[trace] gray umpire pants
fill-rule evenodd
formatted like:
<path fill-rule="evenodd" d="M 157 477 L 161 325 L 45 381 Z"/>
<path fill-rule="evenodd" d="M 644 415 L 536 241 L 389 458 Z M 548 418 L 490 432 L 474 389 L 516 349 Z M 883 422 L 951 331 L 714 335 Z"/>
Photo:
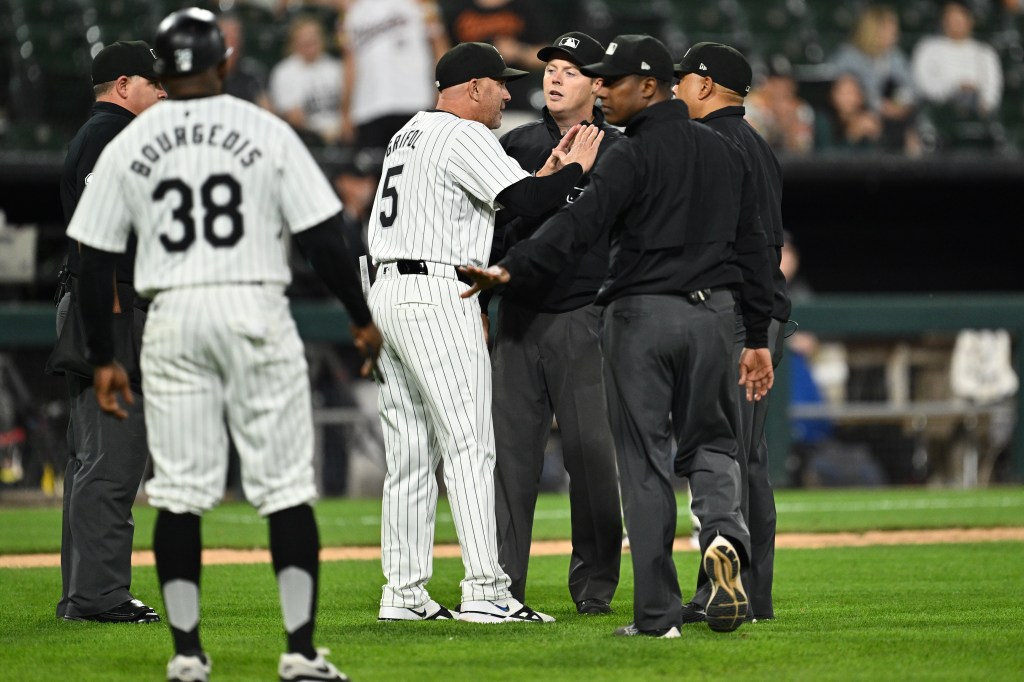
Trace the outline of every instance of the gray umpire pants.
<path fill-rule="evenodd" d="M 131 558 L 134 529 L 132 507 L 144 474 L 148 454 L 142 395 L 133 391 L 134 405 L 126 406 L 129 416 L 124 422 L 102 412 L 96 400 L 91 379 L 68 373 L 66 377 L 69 391 L 71 417 L 68 429 L 70 456 L 64 480 L 61 554 L 62 594 L 56 610 L 57 617 L 69 616 L 76 617 L 98 614 L 130 599 Z M 59 334 L 67 315 L 70 297 L 66 295 L 58 306 L 57 329 Z"/>
<path fill-rule="evenodd" d="M 693 510 L 700 520 L 702 549 L 719 534 L 730 538 L 745 557 L 749 555 L 749 533 L 742 518 L 736 392 L 737 372 L 733 359 L 735 311 L 733 295 L 727 290 L 718 290 L 702 303 L 693 304 L 683 297 L 660 295 L 637 295 L 612 301 L 603 316 L 602 343 L 610 420 L 616 444 L 624 512 L 634 572 L 634 622 L 641 631 L 681 626 L 681 593 L 672 553 L 678 513 L 671 475 L 688 476 L 693 494 Z M 673 435 L 679 447 L 673 462 Z"/>
<path fill-rule="evenodd" d="M 552 412 L 556 416 L 562 443 L 564 464 L 570 479 L 570 494 L 572 551 L 567 585 L 574 603 L 590 598 L 611 602 L 619 581 L 622 529 L 614 446 L 608 421 L 599 344 L 600 308 L 592 305 L 568 312 L 555 314 L 539 313 L 502 299 L 492 355 L 494 396 L 493 407 L 496 453 L 496 509 L 500 563 L 511 579 L 511 594 L 524 601 L 535 509 L 547 440 L 551 430 Z"/>
<path fill-rule="evenodd" d="M 751 551 L 748 564 L 742 568 L 741 576 L 750 604 L 750 615 L 755 618 L 773 618 L 774 614 L 772 595 L 777 517 L 773 489 L 769 476 L 768 454 L 765 427 L 770 394 L 758 402 L 747 402 L 744 389 L 740 387 L 737 394 L 741 432 L 742 456 L 740 461 L 743 484 L 742 513 L 750 532 Z M 768 339 L 774 368 L 778 368 L 784 353 L 784 325 L 774 318 L 769 328 Z M 697 589 L 691 601 L 705 606 L 710 598 L 710 584 L 701 562 L 697 580 Z M 734 358 L 737 363 L 745 341 L 745 332 L 741 317 L 737 315 L 735 336 L 736 340 Z"/>

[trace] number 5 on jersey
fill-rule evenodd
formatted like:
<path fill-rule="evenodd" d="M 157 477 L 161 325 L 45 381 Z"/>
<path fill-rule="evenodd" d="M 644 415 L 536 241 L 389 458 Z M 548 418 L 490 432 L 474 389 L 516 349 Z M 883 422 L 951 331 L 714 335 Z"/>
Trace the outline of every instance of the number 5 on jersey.
<path fill-rule="evenodd" d="M 386 199 L 390 199 L 390 212 L 380 211 L 379 217 L 382 227 L 389 228 L 393 226 L 397 216 L 398 195 L 397 188 L 391 184 L 403 171 L 403 165 L 398 165 L 388 169 L 382 185 L 381 194 L 380 198 L 382 203 Z"/>

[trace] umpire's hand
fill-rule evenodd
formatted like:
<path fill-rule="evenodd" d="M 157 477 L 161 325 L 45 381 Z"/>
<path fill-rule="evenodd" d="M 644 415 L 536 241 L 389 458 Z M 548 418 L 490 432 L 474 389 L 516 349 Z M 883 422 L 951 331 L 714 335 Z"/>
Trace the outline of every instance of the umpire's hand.
<path fill-rule="evenodd" d="M 738 384 L 746 387 L 746 400 L 751 401 L 758 401 L 765 396 L 772 386 L 774 381 L 771 352 L 766 348 L 760 348 L 756 349 L 744 348 L 739 361 L 739 370 L 740 378 Z"/>
<path fill-rule="evenodd" d="M 460 272 L 468 276 L 474 283 L 470 288 L 460 294 L 460 298 L 469 298 L 483 290 L 491 288 L 499 284 L 507 283 L 511 278 L 510 273 L 503 267 L 499 265 L 493 265 L 487 268 L 482 268 L 470 265 L 458 267 Z"/>
<path fill-rule="evenodd" d="M 98 403 L 102 411 L 122 420 L 127 419 L 128 413 L 120 404 L 117 397 L 119 392 L 126 405 L 131 405 L 134 401 L 126 371 L 121 364 L 114 360 L 111 363 L 94 367 L 94 389 Z"/>

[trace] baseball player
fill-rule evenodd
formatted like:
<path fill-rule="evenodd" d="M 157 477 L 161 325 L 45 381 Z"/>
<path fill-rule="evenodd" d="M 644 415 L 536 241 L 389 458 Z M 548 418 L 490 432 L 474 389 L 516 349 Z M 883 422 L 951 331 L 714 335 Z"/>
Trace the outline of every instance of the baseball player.
<path fill-rule="evenodd" d="M 568 587 L 579 614 L 607 614 L 618 583 L 621 561 L 622 525 L 613 440 L 608 421 L 598 342 L 601 308 L 593 302 L 608 270 L 608 242 L 604 239 L 564 270 L 554 282 L 545 282 L 542 287 L 509 287 L 502 297 L 492 353 L 496 458 L 496 513 L 501 565 L 511 578 L 511 594 L 524 602 L 534 514 L 553 412 L 559 425 L 565 469 L 569 473 L 572 540 Z M 515 128 L 500 139 L 501 146 L 526 169 L 540 168 L 564 132 L 582 120 L 604 129 L 605 137 L 597 161 L 623 136 L 605 121 L 595 101 L 601 81 L 583 76 L 579 66 L 600 61 L 605 47 L 584 33 L 570 31 L 537 53 L 546 63 L 543 80 L 545 100 L 542 119 Z M 513 244 L 530 236 L 554 210 L 536 219 L 518 218 L 495 230 L 503 233 L 503 243 L 491 250 L 493 263 Z M 575 202 L 590 178 L 584 177 L 569 199 Z"/>
<path fill-rule="evenodd" d="M 67 232 L 83 244 L 81 284 L 97 398 L 104 411 L 124 417 L 117 393 L 130 402 L 124 369 L 112 359 L 110 343 L 110 270 L 115 254 L 123 251 L 131 230 L 138 236 L 135 285 L 152 303 L 143 342 L 142 367 L 154 475 L 146 488 L 151 504 L 159 509 L 154 532 L 154 553 L 176 654 L 167 665 L 168 680 L 206 681 L 211 667 L 199 638 L 200 517 L 222 497 L 227 467 L 227 426 L 241 456 L 245 495 L 269 521 L 270 547 L 279 590 L 288 647 L 278 663 L 280 680 L 347 680 L 312 647 L 318 584 L 319 540 L 311 503 L 315 499 L 310 388 L 304 353 L 283 292 L 291 277 L 284 258 L 285 235 L 291 232 L 331 290 L 345 303 L 354 322 L 355 344 L 372 360 L 381 342 L 360 290 L 359 279 L 340 233 L 340 202 L 300 140 L 285 122 L 249 103 L 221 93 L 228 55 L 213 13 L 193 8 L 172 13 L 161 22 L 155 39 L 156 69 L 172 99 L 137 119 L 103 152 Z"/>
<path fill-rule="evenodd" d="M 687 105 L 690 117 L 722 133 L 748 154 L 756 192 L 759 215 L 766 234 L 772 266 L 774 293 L 768 339 L 773 368 L 777 368 L 784 351 L 783 329 L 792 309 L 785 278 L 779 267 L 784 234 L 781 209 L 782 189 L 781 167 L 768 143 L 744 120 L 745 110 L 742 104 L 751 84 L 752 68 L 740 52 L 726 45 L 704 42 L 692 46 L 675 68 L 682 81 L 674 88 L 675 95 Z M 769 477 L 765 434 L 768 400 L 754 402 L 739 400 L 741 435 L 742 512 L 750 532 L 751 550 L 750 563 L 742 577 L 750 602 L 748 620 L 774 619 L 772 592 L 777 517 L 773 491 Z M 683 608 L 683 622 L 700 622 L 706 618 L 705 609 L 712 587 L 704 569 L 699 571 L 697 592 Z M 735 356 L 742 352 L 746 337 L 742 319 L 738 317 Z"/>
<path fill-rule="evenodd" d="M 598 127 L 572 127 L 534 178 L 506 155 L 490 131 L 498 127 L 509 95 L 504 83 L 527 73 L 507 67 L 495 47 L 481 43 L 463 43 L 449 50 L 435 65 L 436 85 L 441 92 L 435 110 L 417 113 L 389 142 L 369 228 L 369 254 L 379 268 L 368 299 L 385 341 L 380 364 L 385 379 L 379 398 L 388 469 L 383 491 L 382 564 L 386 579 L 378 617 L 383 620 L 424 620 L 454 617 L 448 609 L 431 599 L 425 587 L 431 576 L 434 522 L 437 496 L 435 471 L 441 459 L 465 569 L 459 618 L 471 622 L 492 623 L 553 621 L 510 596 L 509 579 L 498 563 L 494 509 L 494 438 L 491 414 L 491 373 L 477 301 L 459 298 L 469 287 L 457 276 L 456 265 L 485 265 L 490 252 L 497 207 L 533 216 L 559 205 L 593 162 L 603 134 Z"/>

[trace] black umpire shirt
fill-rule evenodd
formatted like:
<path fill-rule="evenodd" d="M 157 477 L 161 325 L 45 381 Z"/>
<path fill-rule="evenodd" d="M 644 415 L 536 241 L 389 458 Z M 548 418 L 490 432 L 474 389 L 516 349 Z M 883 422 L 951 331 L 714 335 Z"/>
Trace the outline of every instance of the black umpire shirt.
<path fill-rule="evenodd" d="M 772 259 L 772 275 L 774 290 L 772 317 L 783 322 L 788 321 L 792 309 L 785 278 L 779 266 L 784 239 L 784 232 L 781 207 L 782 193 L 782 173 L 780 164 L 770 146 L 744 118 L 746 109 L 740 105 L 722 108 L 696 120 L 718 131 L 734 142 L 747 153 L 757 197 L 758 210 Z"/>
<path fill-rule="evenodd" d="M 60 196 L 66 227 L 69 223 L 89 177 L 100 155 L 109 142 L 127 126 L 136 116 L 117 104 L 106 102 L 95 102 L 92 107 L 89 118 L 72 140 L 64 164 L 60 186 Z M 135 235 L 131 234 L 125 253 L 117 255 L 116 274 L 118 282 L 132 283 L 136 244 Z M 69 240 L 68 249 L 68 268 L 75 277 L 79 274 L 79 253 L 77 241 Z"/>
<path fill-rule="evenodd" d="M 558 313 L 571 311 L 592 303 L 607 274 L 609 258 L 608 238 L 599 238 L 581 257 L 566 266 L 552 283 L 514 282 L 502 292 L 504 296 L 529 309 L 545 313 Z M 532 172 L 541 169 L 562 136 L 559 127 L 546 106 L 542 109 L 543 119 L 519 126 L 502 136 L 500 142 L 506 153 L 520 163 L 524 169 Z M 502 221 L 502 211 L 498 215 L 490 263 L 497 262 L 515 244 L 530 237 L 542 224 L 556 212 L 557 208 L 538 218 L 518 217 L 508 222 Z M 593 124 L 598 126 L 606 133 L 598 153 L 598 159 L 617 141 L 623 137 L 618 129 L 605 123 L 603 112 L 595 107 L 593 111 Z M 566 199 L 570 203 L 579 198 L 589 182 L 589 175 L 584 175 L 571 194 Z"/>
<path fill-rule="evenodd" d="M 538 278 L 559 272 L 575 255 L 584 252 L 608 230 L 610 241 L 610 269 L 596 299 L 602 305 L 625 296 L 654 294 L 683 296 L 698 290 L 728 287 L 739 290 L 748 348 L 766 347 L 773 295 L 768 248 L 757 212 L 755 193 L 745 155 L 735 144 L 703 124 L 690 121 L 686 105 L 677 99 L 653 104 L 633 117 L 626 128 L 626 138 L 611 147 L 591 172 L 590 186 L 577 201 L 562 208 L 529 239 L 513 247 L 500 263 L 515 277 Z"/>

